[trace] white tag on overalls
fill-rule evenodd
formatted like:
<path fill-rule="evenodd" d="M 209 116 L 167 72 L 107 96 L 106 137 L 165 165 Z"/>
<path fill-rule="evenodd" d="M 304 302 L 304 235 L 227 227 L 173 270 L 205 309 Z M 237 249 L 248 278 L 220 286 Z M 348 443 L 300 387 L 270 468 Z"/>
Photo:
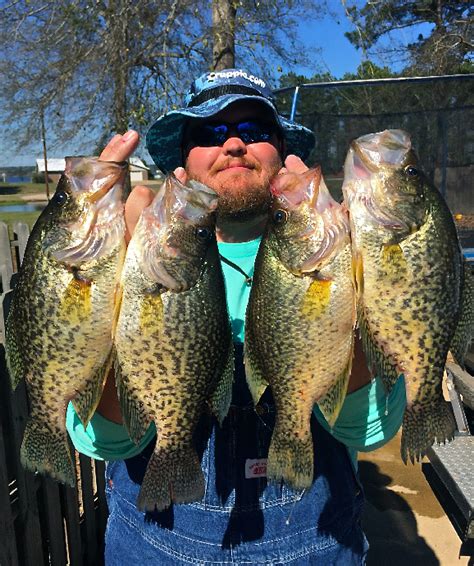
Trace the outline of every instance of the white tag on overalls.
<path fill-rule="evenodd" d="M 247 459 L 245 463 L 245 478 L 248 479 L 263 477 L 266 477 L 267 461 L 266 457 L 261 459 Z"/>

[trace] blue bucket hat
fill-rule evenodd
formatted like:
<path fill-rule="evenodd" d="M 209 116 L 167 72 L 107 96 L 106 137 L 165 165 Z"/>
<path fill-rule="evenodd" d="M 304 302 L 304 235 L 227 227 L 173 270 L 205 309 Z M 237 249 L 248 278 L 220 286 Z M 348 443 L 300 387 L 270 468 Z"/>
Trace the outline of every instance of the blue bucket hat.
<path fill-rule="evenodd" d="M 275 119 L 285 138 L 287 154 L 295 154 L 304 160 L 308 156 L 315 142 L 314 134 L 304 126 L 288 120 L 278 113 L 272 92 L 264 80 L 244 70 L 238 69 L 228 69 L 220 71 L 207 72 L 194 81 L 184 101 L 184 107 L 167 113 L 158 118 L 149 129 L 146 138 L 147 149 L 157 166 L 165 173 L 172 171 L 177 167 L 183 165 L 181 147 L 184 127 L 188 119 L 204 119 L 213 116 L 234 102 L 245 100 L 256 100 L 263 103 L 273 112 Z"/>

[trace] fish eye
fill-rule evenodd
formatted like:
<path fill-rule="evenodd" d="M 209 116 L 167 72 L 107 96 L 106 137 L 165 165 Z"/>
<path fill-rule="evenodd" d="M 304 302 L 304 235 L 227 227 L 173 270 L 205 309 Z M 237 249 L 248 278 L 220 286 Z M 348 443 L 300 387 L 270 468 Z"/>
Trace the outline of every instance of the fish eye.
<path fill-rule="evenodd" d="M 285 210 L 281 209 L 277 209 L 273 214 L 273 219 L 276 224 L 282 224 L 287 221 L 288 217 L 288 213 Z"/>
<path fill-rule="evenodd" d="M 68 198 L 68 194 L 64 191 L 59 191 L 55 192 L 52 198 L 53 203 L 59 206 L 62 206 L 67 202 Z"/>
<path fill-rule="evenodd" d="M 205 227 L 198 227 L 195 232 L 197 239 L 203 242 L 204 242 L 210 239 L 212 235 L 212 231 L 209 229 Z"/>
<path fill-rule="evenodd" d="M 412 177 L 415 177 L 419 175 L 418 169 L 410 165 L 409 165 L 405 168 L 405 172 L 408 176 Z"/>

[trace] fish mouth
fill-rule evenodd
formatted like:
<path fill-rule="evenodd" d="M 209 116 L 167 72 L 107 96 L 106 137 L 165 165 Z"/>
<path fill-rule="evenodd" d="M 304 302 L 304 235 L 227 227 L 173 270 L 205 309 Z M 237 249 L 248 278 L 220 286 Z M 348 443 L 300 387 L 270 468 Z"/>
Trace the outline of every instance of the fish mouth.
<path fill-rule="evenodd" d="M 178 223 L 184 223 L 193 227 L 204 226 L 214 229 L 214 215 L 218 203 L 217 194 L 204 184 L 196 181 L 189 181 L 187 186 L 183 184 L 171 173 L 165 180 L 151 204 L 143 210 L 132 239 L 138 250 L 138 259 L 141 269 L 150 280 L 158 283 L 167 289 L 177 292 L 185 291 L 193 286 L 201 275 L 205 258 L 200 255 L 191 253 L 179 247 L 179 243 L 172 242 L 171 228 Z M 186 266 L 186 273 L 181 276 L 183 269 L 180 265 Z"/>
<path fill-rule="evenodd" d="M 380 205 L 377 198 L 376 185 L 384 181 L 383 177 L 401 165 L 411 146 L 408 134 L 400 130 L 386 130 L 386 131 L 361 137 L 351 143 L 344 167 L 344 176 L 343 191 L 349 209 L 356 204 L 362 206 L 375 223 L 386 229 L 398 231 L 404 231 L 409 230 L 409 225 L 394 214 L 390 213 L 389 207 Z"/>
<path fill-rule="evenodd" d="M 63 234 L 68 234 L 67 244 L 59 246 L 46 238 L 44 244 L 45 248 L 52 247 L 51 255 L 60 262 L 75 265 L 97 260 L 107 255 L 122 242 L 125 234 L 123 188 L 128 167 L 127 163 L 106 162 L 93 158 L 66 158 L 66 166 L 65 173 L 72 191 L 73 198 L 82 199 L 84 210 L 79 219 L 62 227 Z"/>
<path fill-rule="evenodd" d="M 314 254 L 307 258 L 301 267 L 301 274 L 307 274 L 315 272 L 325 260 L 333 255 L 348 242 L 350 230 L 349 218 L 346 209 L 333 199 L 322 177 L 320 178 L 319 189 L 315 206 L 316 212 L 322 218 L 323 226 L 323 237 L 319 247 Z"/>

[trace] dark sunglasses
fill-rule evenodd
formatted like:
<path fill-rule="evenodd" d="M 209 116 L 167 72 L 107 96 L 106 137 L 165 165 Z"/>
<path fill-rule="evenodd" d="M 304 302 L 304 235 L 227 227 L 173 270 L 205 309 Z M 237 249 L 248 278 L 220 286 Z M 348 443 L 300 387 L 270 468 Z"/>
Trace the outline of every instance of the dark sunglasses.
<path fill-rule="evenodd" d="M 239 138 L 246 144 L 262 142 L 269 142 L 273 136 L 277 131 L 276 125 L 271 124 L 255 120 L 248 120 L 235 123 L 208 123 L 196 126 L 188 135 L 189 142 L 197 146 L 207 147 L 218 146 L 222 146 L 228 138 L 234 135 Z"/>

